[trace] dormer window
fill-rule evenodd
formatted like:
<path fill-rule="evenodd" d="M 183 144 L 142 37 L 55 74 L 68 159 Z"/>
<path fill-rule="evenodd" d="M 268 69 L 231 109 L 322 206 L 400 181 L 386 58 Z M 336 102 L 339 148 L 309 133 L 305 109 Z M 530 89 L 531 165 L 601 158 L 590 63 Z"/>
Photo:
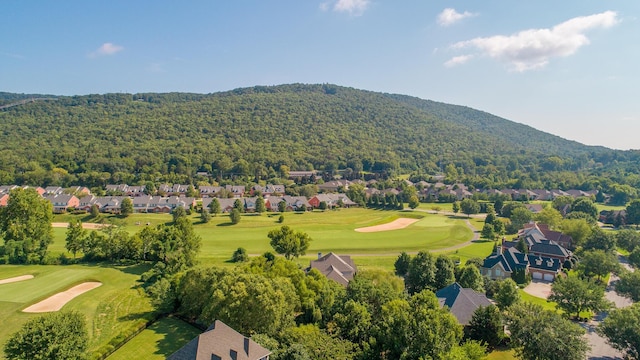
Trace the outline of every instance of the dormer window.
<path fill-rule="evenodd" d="M 535 261 L 538 266 L 542 265 L 542 260 L 541 258 L 537 258 Z"/>

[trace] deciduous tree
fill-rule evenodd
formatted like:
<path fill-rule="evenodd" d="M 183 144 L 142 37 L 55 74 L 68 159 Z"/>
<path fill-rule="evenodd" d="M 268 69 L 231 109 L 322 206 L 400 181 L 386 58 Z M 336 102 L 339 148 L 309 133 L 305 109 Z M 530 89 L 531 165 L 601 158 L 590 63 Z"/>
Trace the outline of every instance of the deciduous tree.
<path fill-rule="evenodd" d="M 604 297 L 604 288 L 591 281 L 586 281 L 574 276 L 560 277 L 556 278 L 552 286 L 550 295 L 548 299 L 555 302 L 557 307 L 563 310 L 568 314 L 579 318 L 581 312 L 586 311 L 600 312 L 608 309 L 611 305 Z"/>
<path fill-rule="evenodd" d="M 629 359 L 640 359 L 640 304 L 636 303 L 628 307 L 612 310 L 596 330 L 600 335 L 605 336 L 612 347 L 625 353 Z"/>
<path fill-rule="evenodd" d="M 120 208 L 120 215 L 124 217 L 127 217 L 133 213 L 133 203 L 131 199 L 127 197 L 126 197 L 122 200 Z"/>
<path fill-rule="evenodd" d="M 5 356 L 11 360 L 22 360 L 30 359 L 37 360 L 60 359 L 85 359 L 87 355 L 86 351 L 88 344 L 88 334 L 84 316 L 78 312 L 54 312 L 31 319 L 26 322 L 19 331 L 13 334 L 6 343 L 4 348 Z"/>
<path fill-rule="evenodd" d="M 11 261 L 16 262 L 39 261 L 43 259 L 49 246 L 53 241 L 51 224 L 53 215 L 51 202 L 44 199 L 32 188 L 24 189 L 19 188 L 10 191 L 10 196 L 6 207 L 0 209 L 0 234 L 4 239 L 7 250 L 11 250 L 8 254 Z"/>
<path fill-rule="evenodd" d="M 285 256 L 286 259 L 290 259 L 292 256 L 297 258 L 297 257 L 306 253 L 312 239 L 305 232 L 295 231 L 288 226 L 285 225 L 278 229 L 271 230 L 267 236 L 271 239 L 270 243 L 275 251 Z"/>

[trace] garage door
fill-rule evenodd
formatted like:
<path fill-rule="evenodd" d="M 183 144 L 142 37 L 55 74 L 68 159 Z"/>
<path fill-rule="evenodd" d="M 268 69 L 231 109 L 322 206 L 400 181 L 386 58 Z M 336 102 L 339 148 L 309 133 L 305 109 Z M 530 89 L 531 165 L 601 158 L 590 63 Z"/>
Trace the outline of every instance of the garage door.
<path fill-rule="evenodd" d="M 544 280 L 547 281 L 553 281 L 554 279 L 554 278 L 553 274 L 544 274 Z"/>
<path fill-rule="evenodd" d="M 542 273 L 537 272 L 533 272 L 532 275 L 533 279 L 535 279 L 542 280 L 543 278 Z"/>

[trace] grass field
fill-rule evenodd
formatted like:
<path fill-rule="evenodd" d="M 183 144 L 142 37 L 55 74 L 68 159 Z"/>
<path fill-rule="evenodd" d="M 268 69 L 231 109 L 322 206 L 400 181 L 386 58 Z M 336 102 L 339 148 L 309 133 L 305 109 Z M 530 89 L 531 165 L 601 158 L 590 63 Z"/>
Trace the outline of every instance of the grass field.
<path fill-rule="evenodd" d="M 200 330 L 178 319 L 171 317 L 160 319 L 143 331 L 106 359 L 111 360 L 126 360 L 130 359 L 149 360 L 160 360 L 164 359 L 180 348 L 201 333 Z"/>
<path fill-rule="evenodd" d="M 332 251 L 337 253 L 381 256 L 398 255 L 401 251 L 414 252 L 421 250 L 437 250 L 464 243 L 472 238 L 472 233 L 465 223 L 465 219 L 424 213 L 374 210 L 368 209 L 344 209 L 336 211 L 297 213 L 285 213 L 285 219 L 283 224 L 276 223 L 280 214 L 244 215 L 238 225 L 230 225 L 227 214 L 215 217 L 207 224 L 200 223 L 197 213 L 191 216 L 195 226 L 195 231 L 202 237 L 201 262 L 208 264 L 224 264 L 238 247 L 244 247 L 249 254 L 261 254 L 267 251 L 272 251 L 267 234 L 271 230 L 283 225 L 288 225 L 295 229 L 308 233 L 313 240 L 308 250 L 308 254 L 325 253 Z M 400 217 L 422 217 L 419 221 L 404 229 L 372 233 L 357 233 L 353 229 L 391 222 Z M 138 223 L 155 225 L 172 221 L 170 215 L 152 214 L 134 214 L 125 220 L 127 230 L 133 233 L 141 229 L 143 225 L 134 225 Z M 50 248 L 52 253 L 65 252 L 64 246 L 66 229 L 54 229 L 55 241 Z M 54 221 L 60 222 L 68 221 L 73 215 L 57 215 Z"/>
<path fill-rule="evenodd" d="M 31 265 L 25 266 L 3 265 L 0 268 L 0 279 L 29 274 L 35 275 L 34 279 L 8 284 L 0 285 L 0 317 L 5 325 L 0 328 L 0 344 L 4 344 L 8 337 L 17 330 L 29 319 L 39 315 L 23 313 L 22 309 L 47 297 L 85 281 L 100 281 L 103 285 L 74 299 L 63 307 L 63 310 L 77 310 L 85 315 L 90 337 L 89 352 L 95 351 L 106 344 L 119 333 L 146 320 L 152 315 L 152 309 L 147 298 L 141 290 L 136 287 L 136 281 L 142 272 L 147 270 L 146 266 L 112 267 L 90 266 L 53 266 Z M 3 357 L 0 347 L 0 359 Z"/>

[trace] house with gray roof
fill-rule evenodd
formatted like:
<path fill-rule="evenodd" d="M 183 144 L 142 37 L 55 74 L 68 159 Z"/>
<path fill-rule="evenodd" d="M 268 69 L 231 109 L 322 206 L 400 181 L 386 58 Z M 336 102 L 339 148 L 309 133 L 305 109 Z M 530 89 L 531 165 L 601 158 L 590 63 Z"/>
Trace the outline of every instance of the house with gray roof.
<path fill-rule="evenodd" d="M 350 256 L 340 256 L 331 252 L 323 256 L 318 252 L 318 259 L 311 261 L 308 270 L 316 269 L 328 278 L 337 282 L 346 287 L 357 271 L 357 268 Z"/>
<path fill-rule="evenodd" d="M 479 307 L 484 306 L 484 307 L 492 305 L 491 301 L 487 298 L 485 294 L 469 288 L 464 288 L 457 282 L 435 292 L 441 307 L 447 307 L 451 313 L 455 316 L 459 323 L 464 326 L 468 325 L 474 313 Z"/>
<path fill-rule="evenodd" d="M 271 351 L 263 347 L 249 338 L 241 334 L 219 320 L 216 320 L 207 330 L 174 353 L 167 358 L 169 360 L 268 360 Z"/>

